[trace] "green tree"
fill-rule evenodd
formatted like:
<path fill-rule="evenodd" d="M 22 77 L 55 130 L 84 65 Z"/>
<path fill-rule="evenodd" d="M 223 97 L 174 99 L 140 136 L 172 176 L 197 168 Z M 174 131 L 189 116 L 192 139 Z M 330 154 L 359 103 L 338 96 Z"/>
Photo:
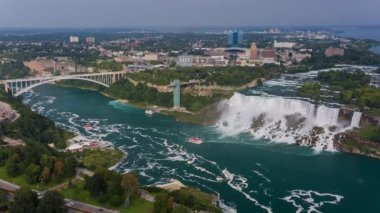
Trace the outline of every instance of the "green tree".
<path fill-rule="evenodd" d="M 107 193 L 110 198 L 110 204 L 114 206 L 118 206 L 122 204 L 125 199 L 124 196 L 124 191 L 121 185 L 122 176 L 118 174 L 113 174 L 111 178 L 110 177 L 107 186 Z"/>
<path fill-rule="evenodd" d="M 128 174 L 124 174 L 122 178 L 121 185 L 124 190 L 125 194 L 125 206 L 127 206 L 128 207 L 130 203 L 130 198 L 133 196 L 138 195 L 140 188 L 140 184 L 137 177 L 134 174 L 130 173 L 126 173 Z"/>
<path fill-rule="evenodd" d="M 5 149 L 0 149 L 0 166 L 4 166 L 4 165 L 6 161 L 9 157 L 10 153 L 9 150 Z"/>
<path fill-rule="evenodd" d="M 40 160 L 40 164 L 42 167 L 46 167 L 50 170 L 53 169 L 54 165 L 54 161 L 53 157 L 48 155 L 49 154 L 46 154 L 42 155 L 42 156 Z"/>
<path fill-rule="evenodd" d="M 321 90 L 321 85 L 318 83 L 305 83 L 299 88 L 298 89 L 298 93 L 299 95 L 304 97 L 308 97 L 316 101 L 318 101 L 320 98 L 321 93 L 320 88 Z"/>
<path fill-rule="evenodd" d="M 64 173 L 64 165 L 62 161 L 60 160 L 56 160 L 54 164 L 54 176 L 57 180 L 58 179 L 62 177 Z"/>
<path fill-rule="evenodd" d="M 29 183 L 37 183 L 39 180 L 40 175 L 42 170 L 40 166 L 32 163 L 27 167 L 25 171 L 26 181 Z"/>
<path fill-rule="evenodd" d="M 25 67 L 25 65 L 21 62 L 23 61 L 15 61 L 17 62 L 12 62 L 8 63 L 0 64 L 0 79 L 6 79 L 19 78 L 26 77 L 30 72 L 29 68 Z"/>
<path fill-rule="evenodd" d="M 64 168 L 64 172 L 65 176 L 70 177 L 74 176 L 76 173 L 76 169 L 78 165 L 78 163 L 74 156 L 71 155 L 65 159 Z"/>
<path fill-rule="evenodd" d="M 357 70 L 353 72 L 336 71 L 320 72 L 318 74 L 317 79 L 323 83 L 326 83 L 333 87 L 336 87 L 341 88 L 346 90 L 349 89 L 359 88 L 361 87 L 368 86 L 370 82 L 371 77 L 366 74 L 363 71 Z"/>
<path fill-rule="evenodd" d="M 38 197 L 36 193 L 27 188 L 22 188 L 18 190 L 17 190 L 14 197 L 14 201 L 11 205 L 9 209 L 10 213 L 20 213 L 35 212 L 38 204 Z"/>
<path fill-rule="evenodd" d="M 6 164 L 6 171 L 9 176 L 14 177 L 18 176 L 18 175 L 22 174 L 23 170 L 21 162 L 21 159 L 19 154 L 13 154 L 8 160 Z"/>
<path fill-rule="evenodd" d="M 6 191 L 2 190 L 0 190 L 0 204 L 8 201 L 8 193 Z"/>
<path fill-rule="evenodd" d="M 50 170 L 48 167 L 44 167 L 40 176 L 40 179 L 41 183 L 48 183 L 50 180 L 50 173 L 51 175 Z"/>
<path fill-rule="evenodd" d="M 100 174 L 96 172 L 93 176 L 88 178 L 85 185 L 86 189 L 90 191 L 91 196 L 96 197 L 100 195 L 101 194 L 105 194 L 107 187 L 106 183 L 102 176 Z"/>
<path fill-rule="evenodd" d="M 180 204 L 177 204 L 174 208 L 171 213 L 190 213 L 190 211 L 184 206 Z"/>
<path fill-rule="evenodd" d="M 163 192 L 160 193 L 159 193 L 155 196 L 155 200 L 154 204 L 153 213 L 167 213 L 168 211 L 168 203 L 169 195 L 167 193 Z"/>
<path fill-rule="evenodd" d="M 37 213 L 62 213 L 67 212 L 67 209 L 65 207 L 65 202 L 63 197 L 59 192 L 55 191 L 49 191 L 45 193 L 39 204 L 37 208 Z"/>
<path fill-rule="evenodd" d="M 348 104 L 352 101 L 353 93 L 351 90 L 345 90 L 341 92 L 341 98 L 343 102 L 343 103 Z"/>

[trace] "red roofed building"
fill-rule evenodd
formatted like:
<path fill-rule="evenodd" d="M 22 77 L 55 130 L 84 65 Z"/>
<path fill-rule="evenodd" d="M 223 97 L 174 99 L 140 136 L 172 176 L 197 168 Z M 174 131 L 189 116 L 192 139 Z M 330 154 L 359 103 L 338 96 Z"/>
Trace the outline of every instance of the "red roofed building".
<path fill-rule="evenodd" d="M 325 52 L 325 56 L 327 57 L 340 56 L 344 56 L 344 49 L 340 48 L 336 48 L 330 47 L 326 49 Z"/>

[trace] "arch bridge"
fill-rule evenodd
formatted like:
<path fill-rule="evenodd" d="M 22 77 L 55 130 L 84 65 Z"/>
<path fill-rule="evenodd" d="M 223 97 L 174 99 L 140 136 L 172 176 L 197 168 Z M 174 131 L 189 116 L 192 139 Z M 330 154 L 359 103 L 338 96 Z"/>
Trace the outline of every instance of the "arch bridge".
<path fill-rule="evenodd" d="M 0 81 L 0 85 L 3 85 L 6 92 L 11 94 L 16 97 L 27 91 L 36 87 L 47 83 L 59 81 L 64 80 L 81 80 L 95 83 L 101 85 L 105 87 L 110 87 L 114 83 L 119 80 L 123 78 L 126 73 L 127 72 L 122 71 L 118 72 L 109 72 L 99 73 L 85 74 L 69 75 L 53 76 L 36 78 L 14 79 L 4 80 Z"/>

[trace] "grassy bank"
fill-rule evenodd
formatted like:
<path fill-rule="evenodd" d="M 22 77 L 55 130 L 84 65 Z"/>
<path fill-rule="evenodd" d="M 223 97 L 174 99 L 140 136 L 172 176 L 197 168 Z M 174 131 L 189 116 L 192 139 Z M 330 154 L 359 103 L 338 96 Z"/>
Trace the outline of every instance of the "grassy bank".
<path fill-rule="evenodd" d="M 122 160 L 125 157 L 123 153 L 119 150 L 86 150 L 82 152 L 77 154 L 77 156 L 80 160 L 81 163 L 88 168 L 94 171 L 99 168 L 106 168 L 106 169 L 116 164 Z"/>
<path fill-rule="evenodd" d="M 24 174 L 20 175 L 16 177 L 12 177 L 7 174 L 6 169 L 4 166 L 2 167 L 0 167 L 0 178 L 11 183 L 21 186 L 29 187 L 36 190 L 41 191 L 47 190 L 54 187 L 55 186 L 65 182 L 69 180 L 70 179 L 65 179 L 59 182 L 56 182 L 52 181 L 48 183 L 40 184 L 39 183 L 33 184 L 28 183 Z"/>
<path fill-rule="evenodd" d="M 135 198 L 131 200 L 131 204 L 128 208 L 124 207 L 115 207 L 108 203 L 103 203 L 99 202 L 96 198 L 91 197 L 90 193 L 89 191 L 84 189 L 84 184 L 86 184 L 82 181 L 83 182 L 79 182 L 71 187 L 67 189 L 65 189 L 59 192 L 64 196 L 64 197 L 82 202 L 87 203 L 109 209 L 116 209 L 124 213 L 149 213 L 153 211 L 153 203 L 151 203 L 147 201 L 140 198 Z"/>
<path fill-rule="evenodd" d="M 206 125 L 214 125 L 221 112 L 218 108 L 218 103 L 213 104 L 205 107 L 201 110 L 198 112 L 194 113 L 190 113 L 174 111 L 168 111 L 170 110 L 164 111 L 160 111 L 164 114 L 175 117 L 178 121 L 183 122 L 195 124 Z"/>

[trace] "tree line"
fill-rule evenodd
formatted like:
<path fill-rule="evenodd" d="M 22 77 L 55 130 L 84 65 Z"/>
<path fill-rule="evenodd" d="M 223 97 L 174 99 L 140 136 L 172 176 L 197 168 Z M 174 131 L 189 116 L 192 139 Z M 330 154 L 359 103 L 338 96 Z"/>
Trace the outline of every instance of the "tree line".
<path fill-rule="evenodd" d="M 15 213 L 24 213 L 28 212 L 33 213 L 63 213 L 67 212 L 67 208 L 65 206 L 65 202 L 63 196 L 59 192 L 55 191 L 47 191 L 39 201 L 38 194 L 26 187 L 23 187 L 15 192 L 13 201 L 8 201 L 5 192 L 0 192 L 0 207 L 4 212 Z"/>
<path fill-rule="evenodd" d="M 301 96 L 308 97 L 318 101 L 321 97 L 322 94 L 321 89 L 321 84 L 329 86 L 329 90 L 328 93 L 333 96 L 338 100 L 345 104 L 353 105 L 361 108 L 362 109 L 368 108 L 375 109 L 380 109 L 380 89 L 370 85 L 371 77 L 360 70 L 357 70 L 353 72 L 337 71 L 319 72 L 315 80 L 319 81 L 320 83 L 316 82 L 308 82 L 303 84 L 298 90 L 298 94 Z"/>

